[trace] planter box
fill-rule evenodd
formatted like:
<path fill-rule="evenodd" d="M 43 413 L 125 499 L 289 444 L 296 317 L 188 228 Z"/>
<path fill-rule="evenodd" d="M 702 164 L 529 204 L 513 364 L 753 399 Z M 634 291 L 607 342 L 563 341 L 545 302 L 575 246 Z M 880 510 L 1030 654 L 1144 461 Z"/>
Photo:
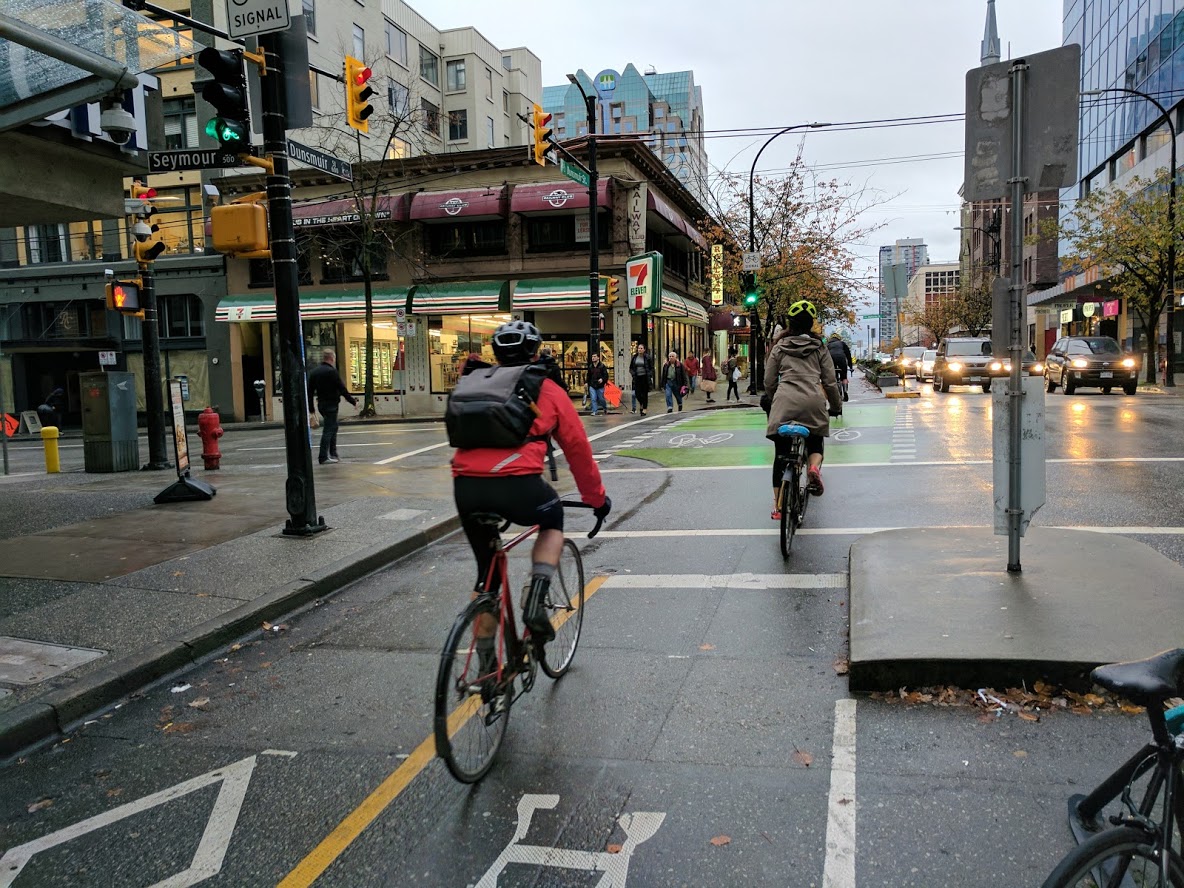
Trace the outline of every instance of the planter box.
<path fill-rule="evenodd" d="M 894 374 L 882 374 L 877 377 L 876 383 L 879 388 L 893 387 L 901 385 L 901 381 L 899 377 Z"/>

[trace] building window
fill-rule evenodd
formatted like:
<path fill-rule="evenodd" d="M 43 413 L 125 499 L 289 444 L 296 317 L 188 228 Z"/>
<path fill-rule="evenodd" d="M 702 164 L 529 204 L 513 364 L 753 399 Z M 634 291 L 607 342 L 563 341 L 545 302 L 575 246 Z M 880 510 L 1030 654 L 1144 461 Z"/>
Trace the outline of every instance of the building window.
<path fill-rule="evenodd" d="M 318 77 L 315 71 L 310 70 L 309 74 L 311 107 L 319 109 L 319 84 Z"/>
<path fill-rule="evenodd" d="M 365 57 L 365 40 L 364 29 L 355 23 L 352 28 L 352 37 L 354 58 L 362 61 Z"/>
<path fill-rule="evenodd" d="M 510 112 L 510 99 L 508 91 L 503 91 L 503 109 L 504 113 L 509 114 Z"/>
<path fill-rule="evenodd" d="M 389 80 L 388 97 L 391 111 L 396 117 L 403 118 L 409 115 L 410 111 L 409 102 L 410 95 L 408 87 L 394 80 Z"/>
<path fill-rule="evenodd" d="M 408 59 L 407 46 L 407 34 L 389 21 L 385 21 L 385 33 L 386 53 L 400 64 L 406 68 Z"/>
<path fill-rule="evenodd" d="M 337 283 L 362 280 L 364 274 L 362 265 L 363 248 L 352 233 L 339 231 L 340 239 L 335 239 L 331 230 L 321 237 L 321 262 L 322 276 L 321 283 Z M 389 276 L 387 270 L 386 251 L 383 243 L 375 242 L 370 245 L 370 267 L 372 280 L 387 280 Z"/>
<path fill-rule="evenodd" d="M 410 144 L 406 141 L 397 137 L 393 136 L 390 139 L 390 144 L 386 155 L 387 159 L 404 159 L 410 157 Z"/>
<path fill-rule="evenodd" d="M 303 285 L 309 285 L 313 284 L 311 265 L 313 246 L 312 235 L 300 231 L 296 236 L 298 282 Z M 248 285 L 253 288 L 274 286 L 274 268 L 271 259 L 248 259 L 249 281 Z"/>
<path fill-rule="evenodd" d="M 487 86 L 486 93 L 486 98 L 492 102 L 494 94 L 493 81 L 493 73 L 491 69 L 487 68 L 485 70 L 485 77 Z"/>
<path fill-rule="evenodd" d="M 527 217 L 526 223 L 527 245 L 527 253 L 587 250 L 588 244 L 587 213 L 581 213 L 580 215 L 544 216 Z M 611 226 L 607 214 L 603 211 L 598 214 L 598 239 L 601 250 L 611 248 Z"/>
<path fill-rule="evenodd" d="M 158 213 L 152 219 L 160 228 L 157 237 L 165 244 L 168 253 L 192 253 L 201 251 L 204 246 L 204 208 L 202 204 L 200 188 L 182 186 L 166 190 L 158 188 L 159 196 L 173 199 L 157 203 Z"/>
<path fill-rule="evenodd" d="M 466 89 L 466 68 L 465 59 L 446 61 L 446 91 L 462 91 Z"/>
<path fill-rule="evenodd" d="M 477 222 L 438 223 L 426 226 L 429 255 L 437 258 L 447 258 L 502 255 L 506 254 L 506 223 L 502 220 Z"/>
<path fill-rule="evenodd" d="M 512 70 L 512 57 L 509 55 L 502 55 L 502 65 L 504 69 L 508 70 Z"/>
<path fill-rule="evenodd" d="M 316 0 L 302 0 L 307 35 L 316 37 Z"/>
<path fill-rule="evenodd" d="M 420 76 L 433 85 L 439 87 L 439 82 L 438 69 L 439 61 L 438 57 L 421 44 L 420 49 Z"/>
<path fill-rule="evenodd" d="M 426 99 L 421 99 L 421 110 L 423 118 L 423 126 L 425 130 L 438 138 L 440 131 L 440 112 L 438 107 Z"/>
<path fill-rule="evenodd" d="M 160 334 L 162 338 L 187 338 L 204 336 L 204 328 L 203 307 L 200 298 L 194 294 L 164 296 L 160 300 Z"/>
<path fill-rule="evenodd" d="M 468 139 L 467 117 L 467 110 L 460 110 L 449 112 L 449 140 L 455 141 Z"/>
<path fill-rule="evenodd" d="M 495 127 L 493 118 L 487 118 L 487 147 L 491 148 L 495 148 Z"/>
<path fill-rule="evenodd" d="M 492 350 L 492 336 L 497 327 L 510 319 L 510 315 L 493 314 L 483 315 L 432 316 L 428 318 L 429 355 L 431 386 L 432 393 L 445 393 L 455 387 L 464 363 L 471 354 L 476 354 L 489 363 L 497 362 Z"/>
<path fill-rule="evenodd" d="M 193 97 L 182 98 L 166 99 L 162 102 L 162 109 L 164 132 L 166 149 L 172 150 L 198 147 L 198 130 L 195 109 L 195 101 Z"/>
<path fill-rule="evenodd" d="M 28 264 L 54 263 L 68 261 L 67 234 L 64 224 L 50 224 L 30 226 L 25 227 L 26 252 Z"/>

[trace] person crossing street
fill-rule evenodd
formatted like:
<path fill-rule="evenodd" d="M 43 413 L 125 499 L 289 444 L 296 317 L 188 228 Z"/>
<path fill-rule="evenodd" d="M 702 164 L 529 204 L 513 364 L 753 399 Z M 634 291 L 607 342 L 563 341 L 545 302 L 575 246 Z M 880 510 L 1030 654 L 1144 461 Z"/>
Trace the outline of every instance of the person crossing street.
<path fill-rule="evenodd" d="M 683 399 L 688 389 L 686 372 L 679 360 L 676 352 L 672 351 L 668 355 L 668 359 L 661 372 L 660 387 L 664 390 L 667 407 L 667 413 L 673 412 L 674 402 L 677 401 L 679 413 L 683 410 Z"/>
<path fill-rule="evenodd" d="M 315 396 L 318 410 L 322 418 L 322 433 L 320 441 L 318 459 L 319 464 L 334 463 L 340 462 L 337 451 L 338 414 L 342 397 L 356 408 L 358 402 L 348 391 L 335 366 L 335 353 L 327 348 L 322 354 L 322 363 L 308 375 L 308 389 L 310 406 Z"/>
<path fill-rule="evenodd" d="M 636 352 L 630 361 L 629 366 L 633 390 L 636 396 L 641 416 L 645 416 L 648 408 L 648 395 L 654 379 L 654 368 L 652 359 L 647 355 L 645 345 L 638 343 Z"/>

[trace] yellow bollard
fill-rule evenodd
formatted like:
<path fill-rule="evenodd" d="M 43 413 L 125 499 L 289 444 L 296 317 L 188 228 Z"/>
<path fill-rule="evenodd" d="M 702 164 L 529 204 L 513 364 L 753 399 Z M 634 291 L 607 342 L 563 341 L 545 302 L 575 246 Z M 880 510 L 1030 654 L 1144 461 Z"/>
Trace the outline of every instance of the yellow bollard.
<path fill-rule="evenodd" d="M 56 426 L 42 427 L 41 432 L 45 453 L 46 473 L 60 473 L 59 430 Z"/>

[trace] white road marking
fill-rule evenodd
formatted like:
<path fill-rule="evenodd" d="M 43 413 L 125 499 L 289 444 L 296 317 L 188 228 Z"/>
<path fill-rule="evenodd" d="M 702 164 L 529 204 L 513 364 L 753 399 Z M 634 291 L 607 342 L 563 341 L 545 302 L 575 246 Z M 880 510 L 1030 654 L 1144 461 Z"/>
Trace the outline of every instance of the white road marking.
<path fill-rule="evenodd" d="M 606 579 L 600 589 L 618 588 L 627 589 L 647 588 L 712 589 L 716 588 L 733 589 L 797 589 L 820 588 L 845 588 L 847 584 L 847 573 L 801 574 L 765 574 L 737 573 L 717 575 L 693 574 L 659 574 L 655 575 L 615 574 Z"/>
<path fill-rule="evenodd" d="M 831 777 L 828 805 L 828 815 L 826 837 L 826 852 L 823 875 L 823 888 L 855 888 L 855 839 L 857 804 L 856 799 L 856 701 L 852 699 L 839 699 L 835 705 L 835 718 L 832 746 Z"/>
<path fill-rule="evenodd" d="M 705 537 L 742 537 L 779 536 L 779 528 L 711 528 L 644 530 L 602 530 L 596 538 L 682 538 L 698 536 Z M 891 526 L 798 528 L 796 536 L 827 536 L 862 535 L 895 530 L 953 530 L 984 529 L 990 525 L 914 525 L 910 526 Z M 1047 529 L 1084 531 L 1105 534 L 1134 535 L 1184 535 L 1184 526 L 1039 526 Z"/>
<path fill-rule="evenodd" d="M 449 446 L 448 441 L 444 441 L 438 443 L 383 459 L 375 462 L 374 465 L 384 465 L 408 458 L 415 455 L 443 447 Z"/>
<path fill-rule="evenodd" d="M 208 786 L 222 782 L 198 847 L 190 864 L 186 869 L 156 884 L 170 888 L 189 888 L 219 873 L 246 794 L 247 787 L 256 763 L 256 756 L 252 755 L 235 763 L 213 770 L 168 788 L 91 817 L 32 841 L 8 850 L 0 860 L 0 888 L 10 888 L 30 859 L 39 852 L 53 848 L 144 811 L 159 806 Z"/>
<path fill-rule="evenodd" d="M 379 519 L 385 520 L 402 521 L 411 519 L 425 513 L 426 510 L 419 509 L 401 508 L 385 514 L 378 516 Z"/>
<path fill-rule="evenodd" d="M 940 460 L 910 461 L 906 463 L 875 461 L 844 463 L 826 463 L 826 472 L 832 472 L 838 470 L 860 468 L 886 468 L 949 467 L 992 465 L 992 459 L 964 459 L 960 460 Z M 604 471 L 617 473 L 692 472 L 748 471 L 758 470 L 767 474 L 770 465 L 733 465 L 729 466 L 678 466 L 664 467 L 660 466 L 610 469 Z M 1184 457 L 1120 457 L 1116 458 L 1055 458 L 1046 460 L 1047 463 L 1064 464 L 1119 463 L 1175 463 L 1184 462 Z"/>
<path fill-rule="evenodd" d="M 272 749 L 265 749 L 259 754 L 290 758 L 295 758 L 299 754 L 295 751 Z"/>

